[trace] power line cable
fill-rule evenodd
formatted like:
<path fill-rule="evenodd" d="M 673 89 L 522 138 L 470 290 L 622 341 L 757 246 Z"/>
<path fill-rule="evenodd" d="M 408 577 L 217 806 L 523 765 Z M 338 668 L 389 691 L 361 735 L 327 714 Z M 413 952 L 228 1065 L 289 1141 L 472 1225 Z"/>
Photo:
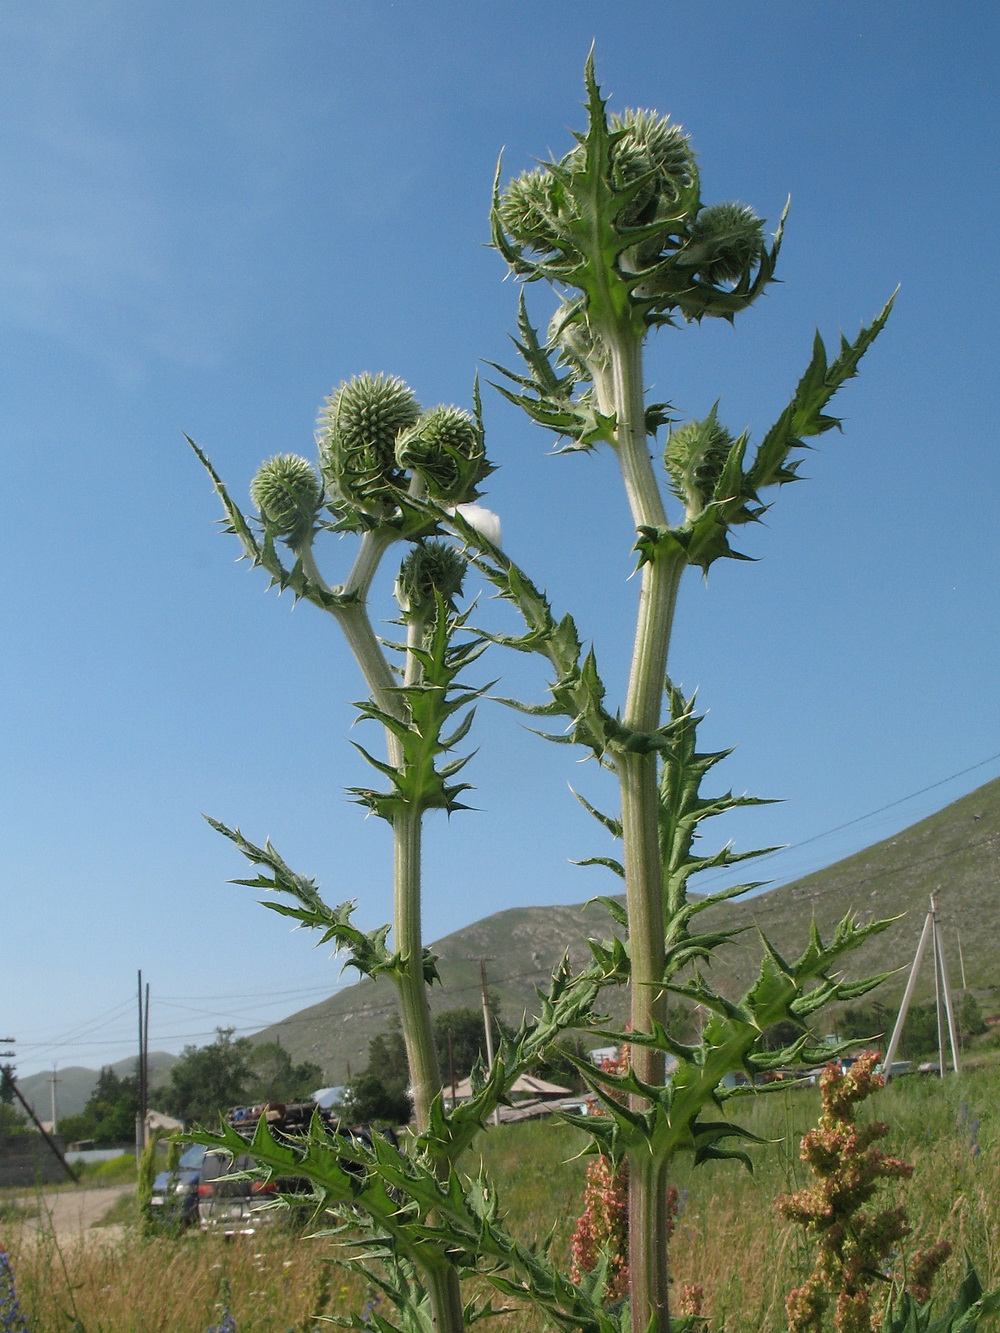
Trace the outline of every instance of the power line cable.
<path fill-rule="evenodd" d="M 777 848 L 755 859 L 755 864 L 759 865 L 774 858 L 800 849 L 886 812 L 1000 759 L 1000 752 L 970 766 L 878 808 L 797 842 Z M 707 873 L 699 882 L 705 884 L 714 882 L 723 877 L 721 870 Z"/>

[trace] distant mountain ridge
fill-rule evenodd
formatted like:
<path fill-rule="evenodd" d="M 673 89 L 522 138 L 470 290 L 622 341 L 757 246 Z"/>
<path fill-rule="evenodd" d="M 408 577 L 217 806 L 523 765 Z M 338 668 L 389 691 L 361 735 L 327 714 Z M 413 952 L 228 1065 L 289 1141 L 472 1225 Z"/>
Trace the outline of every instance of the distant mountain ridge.
<path fill-rule="evenodd" d="M 962 960 L 969 988 L 981 993 L 998 989 L 1000 974 L 1000 779 L 996 779 L 908 828 L 821 871 L 746 900 L 727 903 L 706 911 L 704 922 L 745 931 L 739 939 L 721 952 L 712 975 L 732 995 L 751 983 L 762 954 L 755 927 L 763 931 L 780 952 L 795 955 L 805 948 L 813 915 L 823 934 L 850 910 L 865 918 L 903 918 L 846 963 L 849 976 L 909 968 L 932 892 L 936 892 L 951 984 L 960 988 Z M 434 1011 L 480 1004 L 479 958 L 488 958 L 489 985 L 504 1018 L 512 1022 L 536 1004 L 536 987 L 545 988 L 552 968 L 567 950 L 576 966 L 588 959 L 587 936 L 605 938 L 611 933 L 609 915 L 599 904 L 509 909 L 480 920 L 434 943 L 443 984 L 430 992 Z M 280 1040 L 295 1060 L 311 1059 L 323 1067 L 328 1082 L 337 1085 L 366 1066 L 369 1039 L 389 1028 L 397 1011 L 391 981 L 362 981 L 255 1034 L 253 1041 Z M 620 1019 L 626 1013 L 624 992 L 608 992 L 602 1006 Z M 902 991 L 903 976 L 886 981 L 879 997 L 889 1003 Z M 927 997 L 933 987 L 933 972 L 926 966 L 917 998 Z"/>
<path fill-rule="evenodd" d="M 56 1105 L 57 1119 L 82 1112 L 97 1084 L 100 1071 L 80 1066 L 69 1066 L 56 1070 Z M 17 1085 L 39 1119 L 47 1123 L 51 1120 L 51 1088 L 52 1072 L 44 1071 L 17 1079 Z M 149 1052 L 150 1081 L 156 1081 L 157 1074 L 165 1074 L 179 1057 L 166 1052 Z M 119 1078 L 135 1074 L 136 1057 L 129 1057 L 113 1063 L 110 1067 Z"/>

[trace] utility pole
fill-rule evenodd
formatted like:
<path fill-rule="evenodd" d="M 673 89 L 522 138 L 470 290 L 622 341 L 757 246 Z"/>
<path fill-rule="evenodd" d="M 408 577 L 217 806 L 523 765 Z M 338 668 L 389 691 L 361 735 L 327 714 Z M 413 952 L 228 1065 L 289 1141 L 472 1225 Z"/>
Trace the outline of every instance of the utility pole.
<path fill-rule="evenodd" d="M 141 968 L 138 972 L 138 1037 L 139 1053 L 137 1065 L 138 1101 L 135 1130 L 136 1157 L 138 1161 L 146 1145 L 146 1117 L 148 1106 L 148 1034 L 149 984 L 143 989 Z"/>
<path fill-rule="evenodd" d="M 881 1068 L 884 1075 L 888 1078 L 898 1048 L 926 945 L 930 942 L 935 972 L 935 987 L 939 1056 L 939 1075 L 942 1079 L 945 1074 L 944 1037 L 946 1024 L 950 1042 L 953 1070 L 956 1074 L 960 1072 L 957 1035 L 935 897 L 932 893 L 928 911 L 915 954 L 897 1018 Z"/>
<path fill-rule="evenodd" d="M 58 1081 L 56 1070 L 56 1066 L 54 1063 L 52 1074 L 49 1079 L 50 1087 L 51 1132 L 54 1136 L 57 1132 L 56 1085 Z"/>

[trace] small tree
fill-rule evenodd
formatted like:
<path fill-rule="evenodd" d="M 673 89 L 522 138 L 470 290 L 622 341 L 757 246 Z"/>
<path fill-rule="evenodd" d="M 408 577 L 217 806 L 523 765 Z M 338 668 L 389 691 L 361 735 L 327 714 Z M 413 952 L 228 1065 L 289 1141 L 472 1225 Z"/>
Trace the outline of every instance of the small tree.
<path fill-rule="evenodd" d="M 287 1050 L 277 1042 L 266 1042 L 252 1046 L 247 1059 L 250 1070 L 247 1092 L 248 1099 L 256 1103 L 267 1101 L 288 1102 L 304 1100 L 320 1087 L 323 1081 L 323 1074 L 319 1065 L 309 1061 L 295 1064 Z"/>
<path fill-rule="evenodd" d="M 111 1067 L 103 1067 L 100 1072 L 96 1085 L 81 1113 L 63 1118 L 59 1127 L 67 1139 L 93 1139 L 98 1146 L 108 1146 L 131 1142 L 135 1133 L 135 1118 L 138 1113 L 138 1080 L 136 1076 L 119 1077 Z"/>
<path fill-rule="evenodd" d="M 412 1116 L 412 1101 L 406 1092 L 390 1089 L 375 1074 L 368 1072 L 349 1081 L 340 1109 L 340 1118 L 350 1124 L 374 1124 L 387 1123 L 395 1126 L 407 1124 Z"/>
<path fill-rule="evenodd" d="M 27 1132 L 27 1123 L 25 1117 L 12 1106 L 4 1102 L 0 1102 L 0 1137 L 23 1134 Z"/>
<path fill-rule="evenodd" d="M 389 1092 L 395 1095 L 406 1094 L 410 1080 L 404 1040 L 397 1026 L 388 1032 L 377 1035 L 369 1041 L 369 1045 L 367 1066 L 363 1073 L 375 1075 Z"/>
<path fill-rule="evenodd" d="M 456 1078 L 461 1079 L 469 1075 L 477 1061 L 485 1066 L 487 1057 L 483 1013 L 481 1009 L 466 1007 L 443 1011 L 435 1015 L 433 1022 L 435 1043 L 442 1071 L 449 1071 L 449 1035 L 451 1040 L 451 1057 Z"/>
<path fill-rule="evenodd" d="M 248 1101 L 253 1078 L 251 1062 L 252 1044 L 247 1038 L 234 1038 L 232 1028 L 218 1028 L 216 1041 L 203 1047 L 186 1046 L 179 1061 L 170 1070 L 170 1081 L 163 1092 L 162 1099 L 165 1109 L 187 1120 L 207 1124 L 217 1121 L 222 1109 Z"/>
<path fill-rule="evenodd" d="M 972 991 L 966 991 L 960 1006 L 958 1015 L 961 1032 L 963 1037 L 972 1037 L 980 1035 L 986 1031 L 986 1025 L 981 1008 L 976 997 Z"/>

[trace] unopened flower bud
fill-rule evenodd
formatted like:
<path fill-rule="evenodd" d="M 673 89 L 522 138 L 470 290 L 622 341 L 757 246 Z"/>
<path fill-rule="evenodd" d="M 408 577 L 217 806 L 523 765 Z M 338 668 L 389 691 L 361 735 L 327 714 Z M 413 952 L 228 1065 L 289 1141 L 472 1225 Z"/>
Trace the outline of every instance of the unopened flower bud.
<path fill-rule="evenodd" d="M 684 265 L 695 269 L 711 283 L 736 281 L 761 258 L 765 248 L 764 223 L 750 208 L 737 203 L 724 203 L 703 208 L 691 227 L 689 241 L 684 253 Z"/>
<path fill-rule="evenodd" d="M 543 255 L 554 253 L 558 248 L 560 235 L 567 218 L 575 215 L 552 174 L 545 167 L 523 173 L 511 181 L 500 196 L 498 203 L 499 218 L 503 227 L 516 243 Z"/>
<path fill-rule="evenodd" d="M 628 185 L 642 177 L 648 178 L 634 199 L 624 220 L 629 225 L 643 225 L 670 214 L 681 194 L 698 176 L 689 139 L 680 126 L 651 110 L 635 109 L 610 117 L 611 130 L 623 132 L 614 149 L 614 173 L 618 186 Z"/>
<path fill-rule="evenodd" d="M 322 486 L 310 462 L 296 455 L 282 454 L 273 457 L 261 465 L 251 484 L 250 494 L 266 525 L 294 544 L 303 539 L 310 531 L 323 501 Z"/>
<path fill-rule="evenodd" d="M 713 499 L 716 486 L 734 442 L 734 436 L 718 421 L 714 410 L 704 421 L 691 421 L 671 431 L 665 446 L 664 460 L 674 494 L 684 503 L 688 519 L 695 517 Z"/>
<path fill-rule="evenodd" d="M 416 543 L 402 563 L 397 583 L 397 596 L 404 613 L 423 615 L 433 612 L 436 605 L 436 595 L 441 597 L 446 607 L 453 610 L 456 600 L 460 596 L 467 565 L 465 559 L 449 544 L 435 540 L 426 540 Z"/>
<path fill-rule="evenodd" d="M 477 485 L 493 470 L 486 457 L 482 429 L 468 413 L 456 407 L 440 406 L 427 413 L 413 426 L 397 438 L 395 452 L 396 461 L 399 467 L 417 475 L 422 479 L 431 498 L 443 504 L 465 503 L 475 498 Z"/>
<path fill-rule="evenodd" d="M 317 434 L 322 472 L 329 496 L 334 505 L 380 520 L 390 515 L 396 506 L 396 492 L 405 481 L 395 461 L 395 442 L 400 432 L 413 425 L 420 415 L 420 407 L 411 389 L 398 377 L 364 373 L 343 384 L 327 399 L 319 417 Z"/>

